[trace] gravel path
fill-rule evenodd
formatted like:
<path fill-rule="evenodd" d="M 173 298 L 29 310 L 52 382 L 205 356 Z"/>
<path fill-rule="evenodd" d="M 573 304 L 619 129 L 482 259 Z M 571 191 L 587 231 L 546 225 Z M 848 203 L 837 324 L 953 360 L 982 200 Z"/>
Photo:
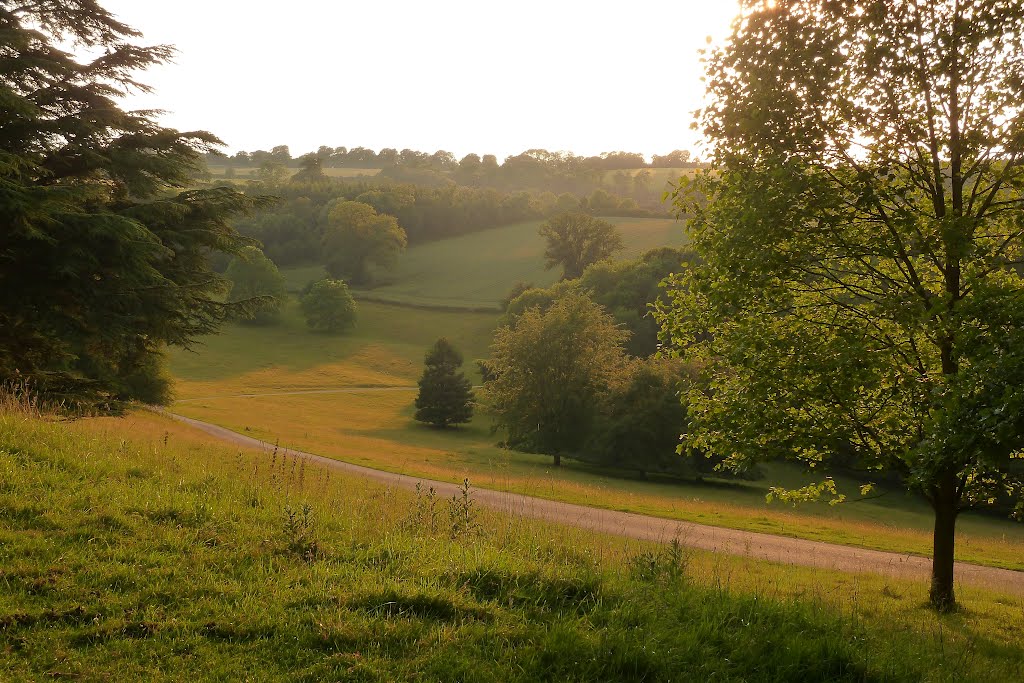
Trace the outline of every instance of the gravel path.
<path fill-rule="evenodd" d="M 900 578 L 929 579 L 931 558 L 711 526 L 554 501 L 521 494 L 474 488 L 474 499 L 481 504 L 510 514 L 565 524 L 594 531 L 639 539 L 665 542 L 677 538 L 688 547 L 780 563 L 855 572 L 868 572 Z M 458 491 L 456 484 L 382 471 L 288 448 L 293 453 L 325 466 L 375 480 L 390 486 L 412 489 L 418 484 L 434 487 L 440 496 L 449 497 Z M 958 583 L 976 585 L 1024 597 L 1024 572 L 957 562 L 955 571 Z M 167 412 L 171 417 L 205 432 L 219 439 L 243 446 L 270 449 L 274 445 L 219 426 Z"/>

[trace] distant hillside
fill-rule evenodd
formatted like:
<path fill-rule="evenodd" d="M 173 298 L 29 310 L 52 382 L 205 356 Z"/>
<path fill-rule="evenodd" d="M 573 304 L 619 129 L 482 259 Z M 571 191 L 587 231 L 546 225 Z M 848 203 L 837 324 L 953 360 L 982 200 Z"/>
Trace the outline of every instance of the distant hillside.
<path fill-rule="evenodd" d="M 357 296 L 395 303 L 465 309 L 498 309 L 501 300 L 518 281 L 541 286 L 550 285 L 558 279 L 558 270 L 544 270 L 544 240 L 536 233 L 541 221 L 530 221 L 410 247 L 400 258 L 398 265 L 393 271 L 378 273 L 378 286 L 357 292 Z M 627 249 L 618 256 L 622 259 L 634 258 L 645 251 L 662 246 L 680 247 L 687 243 L 682 223 L 674 219 L 608 218 L 622 230 Z M 291 289 L 298 289 L 310 280 L 323 276 L 323 269 L 317 268 L 283 269 Z"/>

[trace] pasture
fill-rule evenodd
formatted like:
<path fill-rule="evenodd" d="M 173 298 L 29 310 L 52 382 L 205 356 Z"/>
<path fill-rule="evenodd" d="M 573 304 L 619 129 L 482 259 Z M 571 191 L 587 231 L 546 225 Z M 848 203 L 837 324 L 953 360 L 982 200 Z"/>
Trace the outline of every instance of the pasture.
<path fill-rule="evenodd" d="M 427 310 L 361 301 L 359 324 L 351 335 L 334 337 L 308 332 L 294 305 L 287 308 L 281 325 L 269 327 L 230 326 L 220 335 L 208 338 L 198 353 L 176 352 L 170 366 L 178 382 L 178 399 L 173 411 L 283 445 L 386 470 L 455 482 L 467 477 L 481 486 L 665 517 L 879 549 L 927 554 L 930 548 L 931 512 L 923 502 L 900 491 L 837 506 L 809 504 L 796 508 L 764 501 L 769 484 L 798 486 L 811 480 L 793 465 L 770 465 L 765 479 L 754 482 L 675 482 L 634 480 L 629 473 L 607 473 L 575 462 L 553 469 L 550 458 L 497 448 L 501 435 L 490 433 L 490 419 L 482 413 L 466 429 L 438 432 L 412 421 L 414 391 L 379 391 L 376 387 L 412 387 L 421 373 L 423 352 L 439 336 L 448 336 L 465 355 L 467 375 L 477 384 L 480 379 L 471 361 L 485 356 L 496 319 L 494 314 Z M 1024 570 L 1024 526 L 986 516 L 965 514 L 960 520 L 957 556 L 962 560 Z M 840 481 L 840 488 L 855 501 L 858 482 Z M 346 389 L 337 393 L 276 395 L 289 392 Z M 276 394 L 241 398 L 238 394 Z"/>
<path fill-rule="evenodd" d="M 0 600 L 0 676 L 7 680 L 74 678 L 125 680 L 385 680 L 574 681 L 708 679 L 771 680 L 1018 681 L 1024 669 L 1019 637 L 1024 621 L 1021 599 L 970 586 L 959 591 L 967 610 L 940 617 L 923 605 L 924 586 L 894 578 L 801 569 L 608 537 L 478 509 L 469 503 L 435 501 L 261 451 L 210 444 L 205 435 L 151 413 L 56 423 L 7 404 L 0 409 L 0 532 L 5 590 Z"/>
<path fill-rule="evenodd" d="M 542 221 L 531 221 L 414 246 L 402 254 L 394 270 L 377 273 L 377 285 L 369 289 L 358 292 L 358 296 L 381 301 L 444 308 L 485 309 L 498 310 L 500 301 L 516 282 L 525 282 L 545 287 L 558 280 L 559 269 L 544 270 L 545 241 L 536 233 Z M 631 259 L 650 249 L 662 246 L 684 246 L 686 241 L 682 223 L 674 219 L 606 218 L 622 232 L 627 249 L 615 258 Z"/>

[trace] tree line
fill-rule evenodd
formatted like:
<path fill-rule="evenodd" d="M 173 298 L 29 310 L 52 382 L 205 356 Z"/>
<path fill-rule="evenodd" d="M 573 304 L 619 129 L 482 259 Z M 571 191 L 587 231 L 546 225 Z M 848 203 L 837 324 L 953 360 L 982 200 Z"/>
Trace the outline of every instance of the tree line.
<path fill-rule="evenodd" d="M 269 150 L 239 151 L 229 156 L 219 153 L 206 154 L 208 164 L 241 167 L 257 167 L 267 163 L 279 163 L 286 166 L 298 167 L 303 160 L 315 158 L 325 167 L 379 169 L 400 166 L 415 168 L 428 168 L 444 172 L 449 172 L 481 166 L 485 168 L 498 168 L 525 158 L 539 160 L 552 166 L 575 167 L 597 171 L 648 168 L 696 168 L 703 164 L 687 150 L 675 150 L 663 155 L 654 154 L 649 162 L 642 153 L 615 151 L 585 157 L 566 152 L 556 152 L 535 148 L 516 155 L 508 155 L 500 165 L 496 155 L 469 153 L 459 160 L 449 151 L 440 150 L 430 153 L 408 149 L 383 148 L 379 151 L 359 146 L 353 148 L 321 146 L 315 151 L 293 157 L 288 145 L 277 145 Z"/>
<path fill-rule="evenodd" d="M 447 184 L 441 188 L 373 180 L 347 180 L 327 178 L 305 180 L 301 179 L 275 184 L 251 183 L 245 190 L 252 194 L 273 194 L 280 199 L 275 205 L 236 220 L 235 226 L 243 234 L 259 241 L 270 258 L 281 266 L 324 262 L 323 243 L 329 222 L 328 206 L 341 201 L 356 201 L 370 206 L 379 214 L 394 217 L 410 245 L 531 220 L 537 220 L 572 211 L 584 211 L 600 215 L 648 216 L 652 213 L 639 208 L 634 201 L 598 189 L 583 197 L 565 193 L 556 196 L 553 192 L 504 192 L 490 188 L 476 188 Z"/>

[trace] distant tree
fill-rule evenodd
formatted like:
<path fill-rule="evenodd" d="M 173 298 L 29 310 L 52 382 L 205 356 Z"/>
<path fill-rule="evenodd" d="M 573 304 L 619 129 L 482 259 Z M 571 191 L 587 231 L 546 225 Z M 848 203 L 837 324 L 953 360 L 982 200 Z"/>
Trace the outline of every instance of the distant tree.
<path fill-rule="evenodd" d="M 597 188 L 591 194 L 588 199 L 588 205 L 590 210 L 596 213 L 602 213 L 607 214 L 614 211 L 619 208 L 620 201 L 616 196 L 602 188 Z"/>
<path fill-rule="evenodd" d="M 211 254 L 236 251 L 247 243 L 230 224 L 235 216 L 268 202 L 224 187 L 190 190 L 207 154 L 221 143 L 210 132 L 183 132 L 159 126 L 149 111 L 124 111 L 120 97 L 139 88 L 137 72 L 171 57 L 170 47 L 139 47 L 137 32 L 117 20 L 93 0 L 63 0 L 59 2 L 4 3 L 0 11 L 4 63 L 0 73 L 0 289 L 0 383 L 27 382 L 35 391 L 72 402 L 105 405 L 123 399 L 165 400 L 167 393 L 155 386 L 165 345 L 188 347 L 245 305 L 224 304 L 227 282 L 210 268 Z M 69 52 L 71 46 L 81 47 L 81 62 Z"/>
<path fill-rule="evenodd" d="M 310 284 L 300 299 L 300 306 L 308 326 L 314 330 L 330 333 L 338 333 L 348 330 L 355 324 L 357 311 L 355 303 L 344 281 L 332 279 L 323 279 Z"/>
<path fill-rule="evenodd" d="M 393 216 L 378 215 L 372 206 L 361 202 L 338 200 L 328 205 L 326 212 L 326 224 L 323 243 L 327 271 L 335 278 L 347 278 L 354 284 L 366 284 L 370 279 L 369 268 L 371 264 L 386 268 L 394 265 L 398 256 L 407 244 L 406 234 Z"/>
<path fill-rule="evenodd" d="M 416 410 L 415 419 L 438 428 L 442 428 L 468 422 L 472 419 L 474 396 L 471 383 L 458 369 L 463 363 L 462 355 L 444 338 L 440 338 L 426 355 L 424 372 L 419 382 L 419 393 L 415 403 Z"/>
<path fill-rule="evenodd" d="M 632 360 L 624 365 L 621 373 L 615 377 L 609 390 L 599 397 L 600 407 L 596 421 L 581 458 L 612 467 L 637 470 L 641 473 L 704 474 L 707 470 L 705 458 L 687 458 L 679 453 L 680 435 L 686 432 L 687 420 L 686 406 L 680 400 L 680 392 L 688 376 L 678 359 L 654 359 Z"/>
<path fill-rule="evenodd" d="M 622 238 L 614 225 L 586 214 L 578 213 L 565 213 L 552 218 L 540 226 L 539 234 L 547 240 L 545 255 L 546 261 L 545 266 L 548 270 L 559 265 L 563 268 L 562 279 L 578 278 L 587 266 L 607 258 L 624 248 Z"/>
<path fill-rule="evenodd" d="M 323 180 L 326 176 L 323 170 L 323 157 L 319 154 L 309 153 L 298 158 L 299 170 L 292 176 L 290 180 L 297 183 L 306 182 L 313 182 Z"/>
<path fill-rule="evenodd" d="M 580 207 L 580 203 L 578 198 L 570 193 L 566 192 L 559 195 L 556 202 L 556 211 L 563 213 L 569 213 L 578 211 Z"/>
<path fill-rule="evenodd" d="M 273 187 L 282 184 L 288 177 L 288 170 L 284 163 L 273 157 L 268 157 L 266 161 L 262 162 L 257 170 L 257 178 L 259 182 L 269 187 Z"/>
<path fill-rule="evenodd" d="M 561 456 L 576 454 L 586 441 L 597 409 L 597 396 L 604 391 L 625 360 L 621 346 L 627 334 L 617 327 L 613 318 L 585 296 L 574 293 L 557 300 L 546 312 L 530 308 L 516 320 L 514 326 L 500 327 L 496 333 L 487 367 L 493 378 L 484 385 L 499 427 L 505 429 L 507 445 L 522 450 L 553 455 L 555 467 L 561 465 Z"/>
<path fill-rule="evenodd" d="M 247 246 L 242 249 L 229 265 L 225 274 L 231 283 L 229 298 L 230 302 L 254 301 L 258 302 L 256 306 L 240 315 L 240 319 L 258 324 L 269 324 L 277 321 L 286 295 L 284 279 L 276 266 L 257 246 Z"/>

